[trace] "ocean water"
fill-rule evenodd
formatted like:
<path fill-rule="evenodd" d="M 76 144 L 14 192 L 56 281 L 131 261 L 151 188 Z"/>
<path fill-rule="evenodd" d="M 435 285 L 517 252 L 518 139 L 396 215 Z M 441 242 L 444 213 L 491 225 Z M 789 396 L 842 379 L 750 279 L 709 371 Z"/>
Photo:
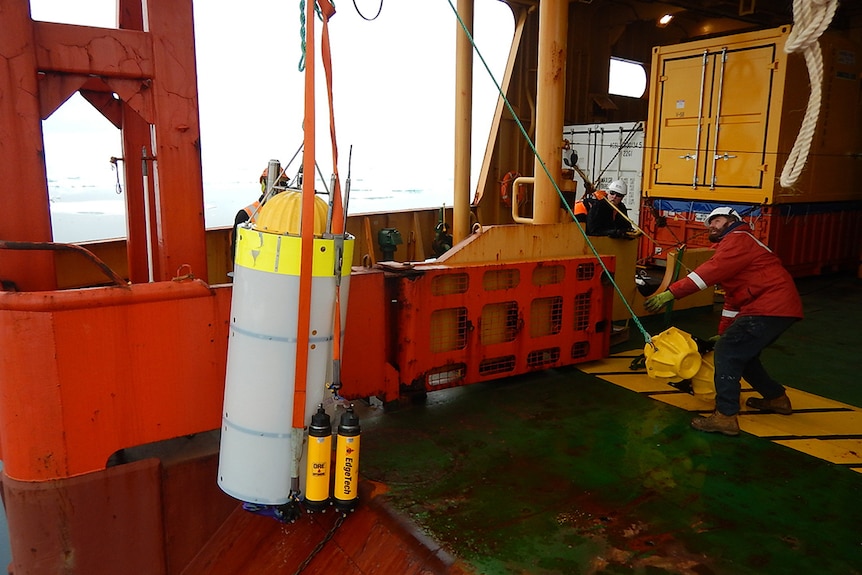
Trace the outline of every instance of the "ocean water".
<path fill-rule="evenodd" d="M 49 180 L 49 195 L 54 242 L 67 243 L 126 237 L 126 221 L 125 192 L 103 184 L 91 185 L 72 178 Z M 426 179 L 418 184 L 398 181 L 374 182 L 357 179 L 352 181 L 348 202 L 348 213 L 355 214 L 404 209 L 431 208 L 452 204 L 452 181 Z M 234 181 L 224 182 L 204 182 L 204 209 L 205 225 L 209 228 L 232 226 L 237 211 L 256 200 L 260 194 L 260 187 L 254 182 Z M 319 184 L 316 189 L 323 190 Z"/>

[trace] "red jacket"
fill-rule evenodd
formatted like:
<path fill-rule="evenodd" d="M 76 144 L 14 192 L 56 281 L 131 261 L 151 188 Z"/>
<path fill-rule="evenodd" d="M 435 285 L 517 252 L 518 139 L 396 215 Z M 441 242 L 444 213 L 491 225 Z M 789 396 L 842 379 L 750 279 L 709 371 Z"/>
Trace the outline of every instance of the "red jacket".
<path fill-rule="evenodd" d="M 721 335 L 737 316 L 771 316 L 803 318 L 802 303 L 792 278 L 783 266 L 780 260 L 769 248 L 750 233 L 750 228 L 743 222 L 738 222 L 730 227 L 719 240 L 714 255 L 684 278 L 670 285 L 668 289 L 678 299 L 719 283 L 725 289 L 725 300 L 719 330 Z"/>

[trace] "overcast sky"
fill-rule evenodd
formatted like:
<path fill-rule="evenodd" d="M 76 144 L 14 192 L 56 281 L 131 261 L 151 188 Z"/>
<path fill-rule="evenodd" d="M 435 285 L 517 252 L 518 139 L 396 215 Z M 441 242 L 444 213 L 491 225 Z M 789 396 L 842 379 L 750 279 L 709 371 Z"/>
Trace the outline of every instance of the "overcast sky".
<path fill-rule="evenodd" d="M 448 179 L 452 178 L 454 123 L 454 43 L 457 21 L 447 0 L 386 0 L 378 19 L 368 22 L 358 16 L 352 0 L 339 0 L 331 26 L 334 71 L 336 127 L 340 146 L 340 170 L 345 176 L 349 144 L 353 146 L 353 178 L 406 181 L 431 174 Z M 259 0 L 231 3 L 198 0 L 194 3 L 204 181 L 255 181 L 270 157 L 287 162 L 302 142 L 303 74 L 297 69 L 300 58 L 299 3 Z M 49 172 L 65 176 L 68 170 L 113 178 L 107 159 L 120 154 L 118 132 L 81 102 L 71 102 L 44 123 Z M 476 0 L 475 35 L 478 47 L 500 80 L 514 25 L 508 7 L 496 0 Z M 33 19 L 112 27 L 115 21 L 114 0 L 30 0 Z M 497 93 L 478 58 L 475 63 L 477 124 L 474 128 L 474 161 L 482 157 Z M 322 103 L 318 105 L 318 163 L 329 176 L 328 114 Z M 366 17 L 375 15 L 379 0 L 355 0 Z M 322 82 L 322 66 L 317 71 Z"/>

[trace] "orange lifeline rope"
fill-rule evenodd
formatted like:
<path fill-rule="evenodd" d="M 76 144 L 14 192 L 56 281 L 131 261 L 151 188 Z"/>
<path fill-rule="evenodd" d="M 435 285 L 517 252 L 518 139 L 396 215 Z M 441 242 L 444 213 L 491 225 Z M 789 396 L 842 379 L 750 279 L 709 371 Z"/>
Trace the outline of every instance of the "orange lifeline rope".
<path fill-rule="evenodd" d="M 329 0 L 306 3 L 305 20 L 310 23 L 306 28 L 306 50 L 308 55 L 305 59 L 305 106 L 303 170 L 305 174 L 315 174 L 315 164 L 314 47 L 314 29 L 313 20 L 315 8 L 319 9 L 323 19 L 322 40 L 322 57 L 327 83 L 330 118 L 330 129 L 335 181 L 332 192 L 333 198 L 332 232 L 341 235 L 344 229 L 344 217 L 341 197 L 340 180 L 337 169 L 337 153 L 335 133 L 332 88 L 331 53 L 329 40 L 328 21 L 335 13 L 335 8 Z M 315 177 L 305 177 L 302 186 L 300 282 L 298 304 L 297 349 L 295 372 L 295 389 L 292 424 L 293 428 L 304 428 L 308 364 L 308 339 L 310 326 L 313 258 Z M 336 293 L 334 344 L 335 355 L 339 353 L 340 341 L 340 313 L 339 294 Z"/>
<path fill-rule="evenodd" d="M 307 2 L 306 7 L 306 45 L 304 107 L 304 143 L 303 172 L 311 177 L 303 177 L 301 211 L 301 244 L 299 289 L 298 298 L 297 349 L 295 369 L 294 398 L 292 428 L 304 428 L 308 364 L 308 334 L 310 326 L 313 256 L 314 216 L 315 130 L 314 83 L 314 22 L 313 18 L 315 2 Z"/>

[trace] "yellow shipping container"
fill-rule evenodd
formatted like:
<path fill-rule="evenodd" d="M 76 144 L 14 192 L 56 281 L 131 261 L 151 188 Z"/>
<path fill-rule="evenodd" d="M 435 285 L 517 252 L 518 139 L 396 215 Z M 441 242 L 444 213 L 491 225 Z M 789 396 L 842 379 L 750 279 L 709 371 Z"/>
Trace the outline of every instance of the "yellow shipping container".
<path fill-rule="evenodd" d="M 860 101 L 860 55 L 855 46 L 838 34 L 826 34 L 820 39 L 824 69 L 821 111 L 806 167 L 794 187 L 784 190 L 778 182 L 801 125 L 810 92 L 808 75 L 803 56 L 783 52 L 791 27 L 787 27 L 654 48 L 651 70 L 650 111 L 645 137 L 643 197 L 685 199 L 715 202 L 769 204 L 862 200 L 862 186 L 857 185 L 862 174 L 862 154 Z"/>

